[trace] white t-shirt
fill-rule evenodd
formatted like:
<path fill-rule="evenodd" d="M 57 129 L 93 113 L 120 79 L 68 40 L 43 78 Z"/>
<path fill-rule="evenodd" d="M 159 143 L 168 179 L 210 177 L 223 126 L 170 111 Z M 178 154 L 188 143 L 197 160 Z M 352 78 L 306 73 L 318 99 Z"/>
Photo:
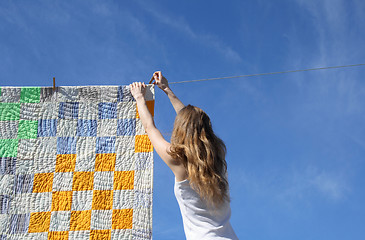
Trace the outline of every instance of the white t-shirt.
<path fill-rule="evenodd" d="M 187 178 L 186 180 L 179 182 L 175 181 L 174 192 L 180 208 L 183 220 L 185 234 L 187 240 L 218 240 L 229 239 L 238 240 L 238 239 L 230 223 L 231 210 L 229 203 L 224 203 L 220 208 L 213 211 L 209 210 L 206 204 L 201 199 L 198 193 L 194 190 L 191 187 Z"/>

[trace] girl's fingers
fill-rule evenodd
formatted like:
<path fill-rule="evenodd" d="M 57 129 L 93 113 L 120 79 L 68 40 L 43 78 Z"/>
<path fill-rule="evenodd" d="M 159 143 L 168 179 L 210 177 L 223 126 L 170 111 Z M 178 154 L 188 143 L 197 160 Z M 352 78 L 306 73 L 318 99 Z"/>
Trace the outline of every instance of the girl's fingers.
<path fill-rule="evenodd" d="M 155 76 L 156 81 L 160 82 L 160 73 L 158 70 L 155 74 L 156 78 Z"/>
<path fill-rule="evenodd" d="M 134 82 L 129 85 L 130 89 L 131 90 L 137 88 L 146 88 L 146 84 L 143 82 Z"/>
<path fill-rule="evenodd" d="M 155 72 L 154 73 L 154 77 L 156 81 L 160 81 L 161 79 L 161 74 L 162 76 L 161 71 L 157 71 Z"/>

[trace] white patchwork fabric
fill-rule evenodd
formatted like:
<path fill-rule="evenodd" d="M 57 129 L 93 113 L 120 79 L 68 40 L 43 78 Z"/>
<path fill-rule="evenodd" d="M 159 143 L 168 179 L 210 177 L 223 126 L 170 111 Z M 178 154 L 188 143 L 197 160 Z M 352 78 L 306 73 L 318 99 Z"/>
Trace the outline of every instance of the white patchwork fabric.
<path fill-rule="evenodd" d="M 128 86 L 87 86 L 83 87 L 59 87 L 54 90 L 48 87 L 0 87 L 0 239 L 152 239 L 153 148 L 141 124 L 136 105 Z M 154 113 L 154 85 L 148 85 L 145 98 L 150 112 Z"/>

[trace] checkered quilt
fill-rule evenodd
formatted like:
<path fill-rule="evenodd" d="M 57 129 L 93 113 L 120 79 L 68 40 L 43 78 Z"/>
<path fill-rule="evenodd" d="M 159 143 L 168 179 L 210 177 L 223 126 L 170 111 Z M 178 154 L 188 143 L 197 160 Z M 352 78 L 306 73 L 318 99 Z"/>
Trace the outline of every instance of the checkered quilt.
<path fill-rule="evenodd" d="M 59 87 L 55 89 L 45 87 L 0 87 L 0 240 L 7 239 L 120 239 L 152 239 L 152 200 L 153 148 L 141 124 L 135 102 L 127 86 L 88 86 L 84 87 Z M 154 87 L 148 84 L 146 99 L 149 110 L 153 115 L 154 101 Z"/>

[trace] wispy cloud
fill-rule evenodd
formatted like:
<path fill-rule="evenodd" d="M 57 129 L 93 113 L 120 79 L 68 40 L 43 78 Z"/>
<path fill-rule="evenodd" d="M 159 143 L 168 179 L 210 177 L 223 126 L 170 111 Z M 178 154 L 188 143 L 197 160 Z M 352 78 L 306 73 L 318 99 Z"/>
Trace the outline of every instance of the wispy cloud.
<path fill-rule="evenodd" d="M 231 179 L 235 179 L 235 182 L 239 183 L 239 187 L 245 191 L 251 196 L 273 199 L 285 205 L 289 205 L 313 203 L 322 198 L 323 200 L 335 203 L 346 200 L 347 197 L 351 190 L 346 174 L 340 170 L 319 169 L 318 167 L 309 165 L 303 169 L 298 167 L 283 173 L 283 171 L 270 170 L 270 173 L 262 173 L 265 177 L 260 176 L 253 173 L 249 173 L 241 169 L 238 175 L 234 175 L 237 171 L 231 172 Z M 235 183 L 231 186 L 235 187 Z"/>
<path fill-rule="evenodd" d="M 148 72 L 152 61 L 149 54 L 144 54 L 142 49 L 147 45 L 151 49 L 157 49 L 162 46 L 151 35 L 145 23 L 127 9 L 119 8 L 117 3 L 92 1 L 92 5 L 81 2 L 70 3 L 44 2 L 40 4 L 12 3 L 0 7 L 0 21 L 5 22 L 4 27 L 8 29 L 17 40 L 10 43 L 5 38 L 0 50 L 9 52 L 2 60 L 7 59 L 8 65 L 19 65 L 22 60 L 25 66 L 33 66 L 28 69 L 23 67 L 23 71 L 29 71 L 38 76 L 29 75 L 28 79 L 38 78 L 42 73 L 49 76 L 49 72 L 57 73 L 58 79 L 66 78 L 71 79 L 85 79 L 83 84 L 94 84 L 102 79 L 108 79 L 109 83 L 116 80 L 120 84 L 122 79 L 126 82 L 144 79 L 144 73 Z M 13 80 L 18 73 L 8 71 L 9 67 L 2 64 L 3 68 L 8 70 L 2 74 L 9 74 Z M 36 66 L 42 66 L 38 69 L 34 68 L 35 63 L 40 63 Z M 19 44 L 20 48 L 15 48 L 13 44 Z M 37 80 L 40 85 L 44 84 Z M 141 46 L 140 49 L 134 46 Z"/>
<path fill-rule="evenodd" d="M 363 50 L 359 48 L 363 40 L 361 33 L 358 29 L 363 29 L 365 22 L 363 17 L 365 8 L 363 1 L 329 0 L 320 1 L 312 0 L 296 0 L 297 4 L 308 13 L 305 20 L 312 25 L 314 35 L 314 39 L 304 39 L 314 44 L 312 51 L 302 51 L 300 56 L 298 54 L 296 59 L 301 59 L 304 61 L 310 61 L 314 66 L 340 64 L 344 64 L 355 63 L 362 60 Z M 289 40 L 295 40 L 296 31 L 301 30 L 294 28 Z M 298 50 L 298 45 L 308 43 L 300 42 L 294 45 Z M 312 56 L 312 59 L 307 59 L 306 56 Z M 292 57 L 289 61 L 295 60 Z"/>
<path fill-rule="evenodd" d="M 295 65 L 295 68 L 328 66 L 361 63 L 364 61 L 362 57 L 364 52 L 362 48 L 363 37 L 360 32 L 355 29 L 365 29 L 365 22 L 359 18 L 359 14 L 353 14 L 353 10 L 349 10 L 349 4 L 355 4 L 357 9 L 364 9 L 364 4 L 357 1 L 333 0 L 320 1 L 310 0 L 297 0 L 298 5 L 306 10 L 301 16 L 306 18 L 313 30 L 310 33 L 312 38 L 301 39 L 306 36 L 300 35 L 300 30 L 294 26 L 288 38 L 290 45 L 287 61 L 289 65 Z M 347 68 L 349 69 L 319 71 L 306 74 L 296 74 L 292 79 L 298 86 L 298 88 L 308 96 L 308 101 L 302 103 L 306 104 L 295 108 L 296 116 L 302 119 L 304 110 L 315 115 L 333 117 L 341 119 L 351 116 L 361 116 L 358 114 L 364 114 L 363 102 L 365 98 L 365 87 L 359 79 L 361 75 L 360 68 Z"/>
<path fill-rule="evenodd" d="M 307 200 L 318 194 L 322 195 L 324 197 L 329 200 L 334 201 L 338 201 L 344 199 L 346 195 L 350 189 L 346 182 L 346 180 L 343 175 L 338 172 L 332 172 L 324 170 L 319 170 L 317 167 L 309 166 L 301 171 L 297 170 L 288 175 L 288 181 L 287 186 L 283 187 L 282 191 L 279 191 L 277 197 L 285 201 L 298 200 Z"/>
<path fill-rule="evenodd" d="M 153 5 L 144 2 L 139 5 L 144 9 L 144 10 L 161 23 L 183 34 L 188 38 L 193 41 L 195 41 L 216 51 L 227 59 L 233 62 L 242 62 L 242 59 L 239 54 L 235 51 L 228 45 L 220 40 L 216 35 L 199 33 L 193 29 L 185 19 L 181 16 L 177 16 L 171 17 L 164 11 L 160 9 L 156 9 Z M 163 12 L 163 14 L 160 13 Z"/>

